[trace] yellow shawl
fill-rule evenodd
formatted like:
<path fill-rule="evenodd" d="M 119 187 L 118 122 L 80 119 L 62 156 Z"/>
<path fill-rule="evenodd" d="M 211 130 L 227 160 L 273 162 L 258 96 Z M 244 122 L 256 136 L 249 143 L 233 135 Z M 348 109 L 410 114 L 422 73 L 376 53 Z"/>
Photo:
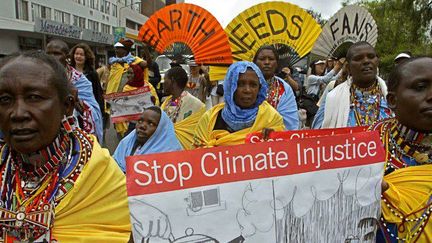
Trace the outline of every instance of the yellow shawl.
<path fill-rule="evenodd" d="M 126 189 L 126 180 L 125 176 L 121 171 L 106 149 L 102 149 L 96 141 L 94 145 L 91 158 L 84 167 L 74 186 L 60 202 L 55 209 L 55 217 L 53 229 L 52 228 L 53 237 L 60 242 L 97 242 L 124 243 L 128 241 L 131 231 L 129 212 Z"/>
<path fill-rule="evenodd" d="M 222 146 L 244 144 L 246 135 L 250 133 L 261 131 L 265 128 L 270 128 L 276 131 L 283 131 L 285 127 L 282 118 L 276 110 L 268 103 L 265 101 L 259 106 L 256 119 L 252 127 L 243 129 L 233 133 L 223 130 L 214 130 L 215 123 L 218 115 L 225 105 L 224 103 L 218 104 L 204 114 L 200 120 L 195 130 L 194 145 L 196 147 L 205 147 Z"/>
<path fill-rule="evenodd" d="M 384 175 L 384 180 L 389 184 L 389 188 L 383 193 L 384 198 L 394 206 L 409 219 L 418 218 L 427 210 L 420 210 L 428 205 L 430 202 L 432 194 L 432 165 L 422 165 L 420 166 L 415 166 L 399 169 L 385 176 Z M 414 227 L 418 222 L 405 222 L 401 227 L 401 218 L 395 215 L 389 208 L 383 199 L 381 202 L 383 216 L 387 222 L 396 223 L 404 232 L 398 232 L 399 239 L 400 238 L 406 239 L 406 242 L 413 242 L 417 239 L 417 242 L 432 242 L 432 220 L 430 217 L 428 222 L 423 226 L 424 230 L 418 239 L 414 234 L 418 230 L 418 226 Z M 417 211 L 420 211 L 412 215 L 411 214 Z"/>
<path fill-rule="evenodd" d="M 188 92 L 187 95 L 182 98 L 181 105 L 182 106 L 179 111 L 179 118 L 183 118 L 185 113 L 193 113 L 184 119 L 179 119 L 174 125 L 176 136 L 184 149 L 187 150 L 194 148 L 192 146 L 195 128 L 198 122 L 201 117 L 206 111 L 205 106 L 201 101 L 193 96 Z M 161 107 L 162 110 L 165 110 L 169 104 L 171 100 L 172 96 L 168 96 L 162 104 Z"/>

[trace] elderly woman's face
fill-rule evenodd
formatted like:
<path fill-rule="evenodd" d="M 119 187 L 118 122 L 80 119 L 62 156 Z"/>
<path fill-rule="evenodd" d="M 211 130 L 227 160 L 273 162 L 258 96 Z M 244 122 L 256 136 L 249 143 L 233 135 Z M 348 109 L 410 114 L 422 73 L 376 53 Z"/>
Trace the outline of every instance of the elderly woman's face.
<path fill-rule="evenodd" d="M 237 88 L 234 94 L 234 101 L 239 108 L 245 109 L 253 107 L 257 99 L 258 93 L 260 89 L 260 84 L 259 79 L 256 73 L 252 70 L 248 69 L 245 73 L 239 75 L 239 78 L 237 84 Z"/>
<path fill-rule="evenodd" d="M 423 58 L 414 61 L 403 66 L 404 69 L 402 74 L 400 82 L 395 92 L 389 92 L 388 99 L 389 104 L 393 109 L 398 120 L 403 124 L 418 131 L 428 132 L 432 132 L 432 59 L 428 58 Z"/>
<path fill-rule="evenodd" d="M 58 92 L 49 79 L 53 73 L 51 67 L 29 58 L 17 58 L 0 69 L 0 127 L 5 136 L 5 141 L 18 152 L 25 153 L 35 152 L 49 145 L 55 138 L 59 132 L 61 121 L 67 109 L 67 102 L 61 102 L 58 96 Z"/>

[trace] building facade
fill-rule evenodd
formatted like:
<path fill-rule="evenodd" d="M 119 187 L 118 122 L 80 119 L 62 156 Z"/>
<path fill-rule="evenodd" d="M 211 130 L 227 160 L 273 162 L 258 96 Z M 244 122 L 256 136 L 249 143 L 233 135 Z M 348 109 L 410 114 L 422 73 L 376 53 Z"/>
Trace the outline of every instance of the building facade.
<path fill-rule="evenodd" d="M 106 63 L 108 57 L 113 55 L 114 33 L 118 27 L 124 27 L 123 31 L 125 36 L 133 39 L 137 42 L 137 36 L 141 26 L 149 18 L 142 14 L 141 0 L 1 0 L 0 5 L 0 56 L 8 55 L 14 52 L 32 49 L 44 49 L 48 40 L 55 38 L 60 38 L 67 42 L 71 47 L 77 43 L 84 42 L 91 46 L 100 63 Z"/>

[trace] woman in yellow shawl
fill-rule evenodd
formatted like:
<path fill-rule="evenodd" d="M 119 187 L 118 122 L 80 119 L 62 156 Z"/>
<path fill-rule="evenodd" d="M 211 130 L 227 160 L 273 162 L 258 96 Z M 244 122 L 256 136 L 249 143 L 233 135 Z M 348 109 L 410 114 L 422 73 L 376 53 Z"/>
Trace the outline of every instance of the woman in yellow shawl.
<path fill-rule="evenodd" d="M 381 230 L 377 236 L 377 242 L 432 242 L 432 222 L 431 218 L 432 208 L 432 68 L 432 58 L 424 57 L 422 58 L 412 58 L 394 68 L 389 79 L 387 100 L 389 107 L 395 112 L 395 118 L 387 119 L 373 126 L 372 130 L 380 130 L 383 143 L 387 152 L 384 181 L 383 180 Z"/>
<path fill-rule="evenodd" d="M 0 63 L 0 125 L 0 129 L 4 134 L 4 143 L 0 145 L 0 242 L 127 242 L 130 234 L 130 224 L 125 181 L 125 177 L 107 150 L 100 147 L 95 137 L 84 132 L 74 126 L 74 119 L 71 115 L 74 108 L 75 101 L 63 66 L 52 57 L 41 52 L 30 52 L 9 57 Z M 46 72 L 39 72 L 42 68 Z"/>
<path fill-rule="evenodd" d="M 224 83 L 224 97 L 225 103 L 218 104 L 204 114 L 200 120 L 195 131 L 194 144 L 195 147 L 208 147 L 230 145 L 243 144 L 247 134 L 260 131 L 266 128 L 278 131 L 284 130 L 284 125 L 282 117 L 279 114 L 266 100 L 267 92 L 267 84 L 259 68 L 254 63 L 243 61 L 232 64 L 229 68 Z"/>

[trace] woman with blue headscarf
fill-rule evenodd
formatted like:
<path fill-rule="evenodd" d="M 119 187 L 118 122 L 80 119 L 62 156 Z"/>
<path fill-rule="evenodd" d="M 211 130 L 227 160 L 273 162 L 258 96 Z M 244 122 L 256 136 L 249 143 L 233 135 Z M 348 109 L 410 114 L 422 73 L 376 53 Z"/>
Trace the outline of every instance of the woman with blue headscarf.
<path fill-rule="evenodd" d="M 113 156 L 124 173 L 126 170 L 126 156 L 147 154 L 164 152 L 177 151 L 182 149 L 181 145 L 176 137 L 173 124 L 168 116 L 158 107 L 154 106 L 145 109 L 137 123 L 135 129 L 129 134 L 121 140 Z"/>
<path fill-rule="evenodd" d="M 284 130 L 284 125 L 282 117 L 279 114 L 266 100 L 268 86 L 260 69 L 254 63 L 243 61 L 232 64 L 229 68 L 224 83 L 224 99 L 225 103 L 218 104 L 204 114 L 200 120 L 195 131 L 194 143 L 194 147 L 208 147 L 230 145 L 243 144 L 247 134 L 263 130 L 264 128 L 280 131 Z"/>

